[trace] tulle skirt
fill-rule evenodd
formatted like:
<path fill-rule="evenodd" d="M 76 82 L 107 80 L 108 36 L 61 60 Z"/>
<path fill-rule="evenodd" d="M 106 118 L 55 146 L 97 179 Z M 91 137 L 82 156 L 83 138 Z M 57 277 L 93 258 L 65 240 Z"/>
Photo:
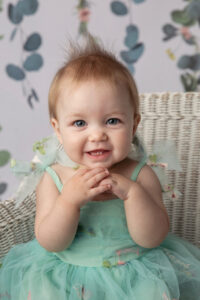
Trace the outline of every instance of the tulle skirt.
<path fill-rule="evenodd" d="M 200 300 L 200 250 L 186 241 L 171 234 L 169 234 L 163 243 L 157 248 L 151 249 L 142 256 L 117 266 L 107 267 L 85 267 L 71 264 L 64 262 L 53 253 L 47 251 L 39 245 L 36 239 L 25 244 L 21 244 L 12 248 L 2 261 L 2 266 L 0 269 L 0 300 L 10 299 L 15 300 L 78 300 L 82 299 L 87 300 L 175 300 Z"/>

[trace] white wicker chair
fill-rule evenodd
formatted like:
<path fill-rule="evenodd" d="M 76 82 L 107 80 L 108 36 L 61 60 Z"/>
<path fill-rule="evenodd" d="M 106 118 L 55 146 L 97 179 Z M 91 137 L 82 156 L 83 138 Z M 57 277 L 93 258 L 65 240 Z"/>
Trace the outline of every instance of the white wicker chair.
<path fill-rule="evenodd" d="M 150 94 L 140 94 L 142 120 L 138 129 L 140 136 L 143 137 L 147 150 L 150 151 L 153 143 L 157 140 L 168 139 L 174 141 L 176 145 L 179 159 L 182 167 L 182 172 L 168 171 L 170 181 L 182 194 L 179 199 L 172 201 L 165 197 L 164 200 L 166 206 L 171 220 L 171 232 L 188 240 L 200 248 L 200 151 L 200 93 L 154 93 Z M 33 193 L 26 198 L 18 209 L 14 209 L 15 199 L 10 199 L 0 204 L 0 258 L 5 255 L 12 246 L 19 243 L 26 242 L 34 238 L 35 193 Z"/>

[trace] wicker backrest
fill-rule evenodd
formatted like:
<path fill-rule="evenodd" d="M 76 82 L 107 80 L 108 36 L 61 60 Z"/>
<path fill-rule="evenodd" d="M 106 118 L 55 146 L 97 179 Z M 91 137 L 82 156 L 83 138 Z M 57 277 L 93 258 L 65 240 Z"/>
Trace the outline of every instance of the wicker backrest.
<path fill-rule="evenodd" d="M 168 171 L 170 182 L 183 194 L 176 200 L 172 201 L 165 197 L 164 201 L 170 217 L 171 225 L 171 231 L 182 237 L 183 237 L 200 247 L 200 93 L 155 93 L 153 94 L 145 94 L 141 95 L 141 105 L 142 121 L 139 128 L 139 133 L 144 139 L 147 150 L 151 151 L 152 145 L 156 140 L 168 139 L 175 141 L 178 156 L 182 168 L 182 172 Z"/>
<path fill-rule="evenodd" d="M 164 201 L 168 211 L 171 222 L 171 231 L 200 247 L 200 151 L 200 93 L 154 93 L 150 94 L 140 94 L 142 120 L 137 131 L 143 139 L 147 150 L 151 151 L 153 143 L 158 140 L 166 139 L 173 140 L 176 144 L 178 155 L 182 168 L 182 172 L 168 171 L 170 182 L 181 192 L 181 196 L 176 200 L 173 201 L 164 196 Z M 18 209 L 14 209 L 14 199 L 8 200 L 0 204 L 0 258 L 7 253 L 10 248 L 15 244 L 29 241 L 34 238 L 35 195 L 33 192 L 31 195 L 27 197 Z"/>

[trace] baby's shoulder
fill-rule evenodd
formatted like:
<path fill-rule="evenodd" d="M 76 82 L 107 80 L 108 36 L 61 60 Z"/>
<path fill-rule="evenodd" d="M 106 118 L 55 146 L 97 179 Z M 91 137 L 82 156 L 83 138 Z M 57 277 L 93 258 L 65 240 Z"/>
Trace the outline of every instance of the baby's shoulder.
<path fill-rule="evenodd" d="M 137 172 L 138 174 L 137 179 L 138 182 L 141 182 L 157 179 L 157 177 L 155 173 L 152 168 L 145 163 L 143 164 L 142 164 L 138 172 L 138 169 Z M 127 158 L 129 159 L 125 160 L 123 165 L 122 166 L 121 170 L 120 170 L 122 175 L 124 175 L 129 178 L 133 175 L 137 168 L 140 164 L 142 162 L 135 160 L 131 159 L 133 158 Z"/>
<path fill-rule="evenodd" d="M 69 180 L 73 175 L 75 171 L 75 170 L 69 167 L 58 164 L 54 164 L 49 167 L 56 173 L 56 174 L 61 182 L 63 184 Z M 47 170 L 46 170 L 43 175 L 38 185 L 37 189 L 41 189 L 39 188 L 48 186 L 49 189 L 54 188 L 55 188 L 55 183 L 52 177 L 54 177 L 55 176 L 49 174 L 53 172 L 47 172 Z"/>
<path fill-rule="evenodd" d="M 62 184 L 66 183 L 71 177 L 75 174 L 76 170 L 70 167 L 61 165 L 59 164 L 53 164 L 51 167 L 55 172 L 59 178 Z"/>

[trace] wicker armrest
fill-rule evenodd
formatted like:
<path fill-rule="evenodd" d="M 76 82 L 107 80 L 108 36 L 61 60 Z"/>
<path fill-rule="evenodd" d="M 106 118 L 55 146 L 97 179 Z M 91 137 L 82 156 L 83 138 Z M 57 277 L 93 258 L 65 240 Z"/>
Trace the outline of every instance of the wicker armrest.
<path fill-rule="evenodd" d="M 15 204 L 15 200 L 13 199 L 7 200 L 3 202 L 0 202 L 0 258 L 4 256 L 13 245 L 26 242 L 34 238 L 34 229 L 35 207 L 35 192 L 34 192 L 24 200 L 22 204 L 18 208 L 14 208 Z"/>

